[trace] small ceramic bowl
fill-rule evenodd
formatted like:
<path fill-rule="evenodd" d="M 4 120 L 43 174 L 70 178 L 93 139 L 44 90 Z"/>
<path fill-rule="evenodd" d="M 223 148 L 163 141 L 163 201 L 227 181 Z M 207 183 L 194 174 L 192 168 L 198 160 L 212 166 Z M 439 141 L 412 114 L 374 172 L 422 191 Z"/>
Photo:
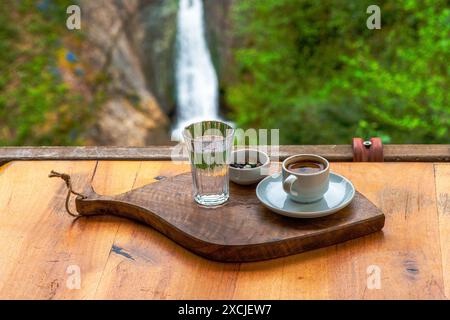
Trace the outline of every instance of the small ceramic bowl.
<path fill-rule="evenodd" d="M 270 159 L 268 155 L 264 152 L 254 149 L 243 149 L 239 150 L 233 151 L 231 157 L 232 163 L 242 163 L 246 161 L 253 163 L 261 163 L 261 166 L 253 168 L 236 168 L 229 165 L 229 176 L 231 181 L 237 184 L 244 185 L 250 185 L 258 182 L 264 178 L 268 175 L 268 169 L 270 165 Z M 261 169 L 267 169 L 267 172 L 263 172 L 266 171 Z"/>

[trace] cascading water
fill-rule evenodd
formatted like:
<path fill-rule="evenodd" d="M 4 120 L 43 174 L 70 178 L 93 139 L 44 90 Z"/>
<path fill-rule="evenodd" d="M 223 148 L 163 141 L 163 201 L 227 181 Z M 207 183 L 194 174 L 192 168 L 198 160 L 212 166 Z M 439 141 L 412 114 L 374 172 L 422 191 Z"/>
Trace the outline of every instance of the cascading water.
<path fill-rule="evenodd" d="M 181 130 L 188 124 L 197 121 L 206 120 L 216 120 L 219 118 L 218 113 L 218 82 L 216 73 L 213 66 L 209 50 L 205 38 L 202 0 L 179 0 L 177 35 L 176 83 L 177 97 L 177 122 L 172 134 L 172 140 L 181 140 Z"/>

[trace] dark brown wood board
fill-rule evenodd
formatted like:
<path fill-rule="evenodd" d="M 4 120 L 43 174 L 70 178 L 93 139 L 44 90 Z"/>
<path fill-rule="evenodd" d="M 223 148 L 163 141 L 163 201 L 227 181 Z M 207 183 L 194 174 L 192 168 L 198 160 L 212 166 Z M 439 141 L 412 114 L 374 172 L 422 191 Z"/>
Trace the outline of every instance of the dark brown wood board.
<path fill-rule="evenodd" d="M 191 173 L 186 173 L 174 177 L 168 178 L 116 196 L 100 196 L 91 188 L 85 192 L 86 198 L 76 197 L 76 207 L 79 214 L 85 216 L 103 214 L 109 214 L 133 219 L 151 226 L 182 246 L 203 257 L 217 261 L 240 262 L 257 261 L 285 256 L 346 241 L 381 230 L 384 226 L 385 218 L 384 214 L 364 196 L 358 192 L 350 205 L 337 213 L 326 217 L 314 219 L 297 219 L 281 216 L 266 209 L 257 199 L 254 186 L 245 187 L 230 183 L 230 200 L 226 204 L 216 208 L 204 208 L 193 202 Z"/>

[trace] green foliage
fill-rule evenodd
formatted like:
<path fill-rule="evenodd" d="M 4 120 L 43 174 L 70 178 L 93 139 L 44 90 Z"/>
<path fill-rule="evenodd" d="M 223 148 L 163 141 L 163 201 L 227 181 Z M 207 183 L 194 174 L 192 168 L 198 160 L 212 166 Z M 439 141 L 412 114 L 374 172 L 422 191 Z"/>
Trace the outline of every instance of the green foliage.
<path fill-rule="evenodd" d="M 366 26 L 366 8 L 374 1 L 327 0 L 323 1 L 301 0 L 250 0 L 235 2 L 233 14 L 234 33 L 238 39 L 235 51 L 235 58 L 237 65 L 236 80 L 226 88 L 227 103 L 232 107 L 231 116 L 238 126 L 246 127 L 280 128 L 281 143 L 323 144 L 338 143 L 348 143 L 353 136 L 381 136 L 385 142 L 400 143 L 449 143 L 450 109 L 448 98 L 448 89 L 450 50 L 450 11 L 445 0 L 429 1 L 415 0 L 401 1 L 391 0 L 377 2 L 381 9 L 381 30 L 369 30 Z"/>
<path fill-rule="evenodd" d="M 40 1 L 24 0 L 20 1 L 10 0 L 2 0 L 0 6 L 0 145 L 68 145 L 81 143 L 85 125 L 89 116 L 87 108 L 83 108 L 84 100 L 80 94 L 72 90 L 62 80 L 57 58 L 63 44 L 63 36 L 67 36 L 68 32 L 65 23 L 67 6 L 74 3 L 68 0 Z"/>

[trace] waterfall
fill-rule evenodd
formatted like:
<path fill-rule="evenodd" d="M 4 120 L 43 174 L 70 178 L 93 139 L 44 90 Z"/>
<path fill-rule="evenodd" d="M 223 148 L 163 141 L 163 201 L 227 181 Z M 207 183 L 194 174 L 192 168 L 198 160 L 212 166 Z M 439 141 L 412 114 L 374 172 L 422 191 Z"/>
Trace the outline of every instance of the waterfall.
<path fill-rule="evenodd" d="M 177 121 L 174 129 L 172 132 L 172 140 L 181 140 L 181 130 L 188 124 L 196 121 L 207 120 L 216 120 L 219 118 L 218 113 L 218 82 L 217 77 L 206 41 L 203 14 L 203 5 L 202 0 L 180 0 L 177 21 L 177 46 L 176 69 L 177 115 Z"/>

